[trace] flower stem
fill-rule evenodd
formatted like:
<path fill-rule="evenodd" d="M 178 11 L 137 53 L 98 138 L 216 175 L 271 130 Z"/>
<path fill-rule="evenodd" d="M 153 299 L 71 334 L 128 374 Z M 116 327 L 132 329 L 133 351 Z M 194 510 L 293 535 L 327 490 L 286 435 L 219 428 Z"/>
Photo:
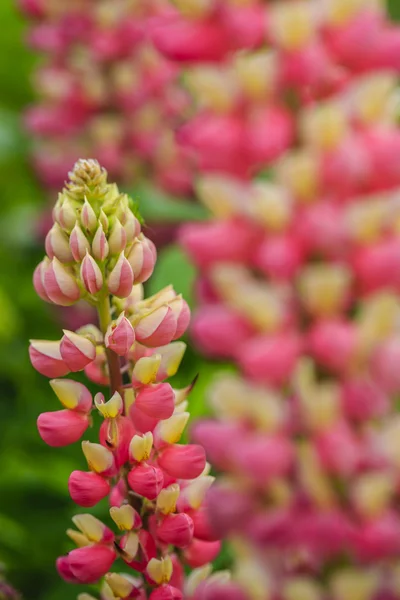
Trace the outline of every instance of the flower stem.
<path fill-rule="evenodd" d="M 106 353 L 108 365 L 110 381 L 111 394 L 117 391 L 120 392 L 122 388 L 123 384 L 120 368 L 120 361 L 118 355 L 110 349 L 106 349 Z M 97 306 L 100 328 L 104 336 L 112 321 L 110 303 L 108 295 L 105 295 L 99 302 Z"/>

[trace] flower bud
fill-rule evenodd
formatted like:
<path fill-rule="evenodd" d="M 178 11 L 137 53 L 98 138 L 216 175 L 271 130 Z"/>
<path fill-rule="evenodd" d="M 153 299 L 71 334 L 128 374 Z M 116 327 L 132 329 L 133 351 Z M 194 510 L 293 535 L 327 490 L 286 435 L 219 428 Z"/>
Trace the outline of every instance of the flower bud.
<path fill-rule="evenodd" d="M 162 471 L 159 468 L 145 464 L 140 464 L 131 470 L 128 475 L 128 482 L 131 489 L 136 493 L 150 500 L 154 500 L 158 495 L 163 487 L 164 479 Z"/>
<path fill-rule="evenodd" d="M 135 402 L 130 408 L 129 413 L 130 418 L 135 428 L 139 432 L 144 433 L 155 430 L 154 429 L 157 424 L 158 419 L 149 416 L 141 410 L 140 410 Z"/>
<path fill-rule="evenodd" d="M 170 514 L 166 516 L 156 530 L 157 537 L 165 544 L 171 544 L 179 548 L 184 548 L 188 546 L 192 540 L 193 536 L 194 527 L 192 519 L 185 513 L 180 513 L 178 514 Z"/>
<path fill-rule="evenodd" d="M 186 301 L 181 297 L 183 296 L 178 296 L 176 299 L 169 303 L 170 308 L 172 309 L 174 314 L 177 321 L 177 325 L 175 334 L 173 339 L 175 340 L 182 336 L 185 332 L 190 322 L 191 312 L 190 314 L 190 309 Z"/>
<path fill-rule="evenodd" d="M 162 489 L 157 497 L 156 507 L 158 511 L 165 515 L 175 512 L 177 503 L 180 493 L 180 489 L 179 484 L 175 483 L 166 488 Z"/>
<path fill-rule="evenodd" d="M 124 504 L 119 507 L 112 507 L 110 510 L 110 515 L 113 520 L 121 531 L 129 531 L 133 529 L 138 529 L 141 527 L 142 523 L 139 513 L 128 504 Z"/>
<path fill-rule="evenodd" d="M 69 244 L 70 249 L 73 257 L 75 261 L 80 262 L 83 260 L 88 250 L 90 253 L 90 244 L 88 240 L 84 234 L 78 223 L 76 223 L 70 235 Z"/>
<path fill-rule="evenodd" d="M 117 262 L 110 274 L 107 281 L 109 292 L 114 295 L 120 298 L 125 298 L 129 296 L 132 291 L 133 283 L 133 274 L 132 269 L 123 252 L 122 252 L 119 257 Z"/>
<path fill-rule="evenodd" d="M 151 432 L 147 432 L 146 434 L 140 435 L 134 435 L 130 443 L 129 452 L 130 458 L 135 461 L 140 462 L 147 460 L 150 456 L 152 450 L 153 444 L 153 436 Z"/>
<path fill-rule="evenodd" d="M 73 255 L 70 248 L 68 237 L 57 223 L 55 223 L 46 236 L 45 247 L 47 255 L 52 259 L 55 257 L 62 263 L 73 262 Z"/>
<path fill-rule="evenodd" d="M 79 583 L 79 581 L 72 572 L 70 567 L 69 560 L 69 556 L 68 555 L 57 558 L 56 563 L 56 568 L 58 573 L 63 580 L 69 583 Z"/>
<path fill-rule="evenodd" d="M 82 208 L 81 215 L 81 222 L 84 229 L 91 233 L 93 233 L 97 226 L 98 221 L 95 213 L 92 207 L 85 198 L 84 204 Z"/>
<path fill-rule="evenodd" d="M 64 266 L 55 256 L 44 273 L 44 287 L 47 295 L 51 301 L 62 306 L 68 306 L 76 302 L 80 296 L 80 291 L 77 283 L 71 271 Z"/>
<path fill-rule="evenodd" d="M 141 283 L 147 281 L 153 272 L 156 260 L 156 251 L 153 243 L 141 234 L 140 236 L 133 241 L 133 245 L 127 257 L 128 261 L 132 268 L 135 283 Z"/>
<path fill-rule="evenodd" d="M 60 344 L 60 352 L 64 361 L 72 372 L 83 370 L 86 366 L 94 360 L 96 356 L 96 348 L 92 341 L 71 331 L 63 330 L 64 335 Z"/>
<path fill-rule="evenodd" d="M 206 465 L 206 459 L 204 450 L 200 445 L 172 445 L 165 448 L 160 454 L 158 461 L 159 466 L 169 475 L 177 479 L 193 479 L 201 475 Z"/>
<path fill-rule="evenodd" d="M 110 254 L 114 255 L 119 254 L 125 249 L 126 243 L 126 233 L 118 218 L 115 218 L 114 222 L 108 237 L 108 242 Z"/>
<path fill-rule="evenodd" d="M 165 305 L 152 310 L 140 317 L 134 325 L 137 342 L 138 341 L 149 347 L 163 346 L 169 344 L 174 338 L 177 326 L 176 318 L 172 310 L 169 306 Z"/>
<path fill-rule="evenodd" d="M 70 371 L 66 364 L 63 360 L 60 351 L 60 341 L 31 340 L 29 350 L 30 359 L 33 366 L 38 372 L 47 377 L 60 377 L 66 375 Z"/>
<path fill-rule="evenodd" d="M 86 507 L 90 507 L 94 506 L 109 494 L 111 489 L 109 482 L 98 474 L 93 472 L 76 471 L 71 472 L 68 483 L 69 492 L 73 501 L 80 506 Z"/>
<path fill-rule="evenodd" d="M 40 435 L 44 442 L 53 447 L 60 447 L 72 444 L 80 439 L 90 424 L 88 416 L 68 409 L 57 411 L 44 413 L 40 414 L 37 420 L 37 425 Z"/>
<path fill-rule="evenodd" d="M 114 458 L 112 453 L 100 444 L 84 441 L 82 444 L 82 450 L 89 467 L 93 472 L 107 476 L 113 472 L 114 464 Z"/>
<path fill-rule="evenodd" d="M 76 205 L 71 200 L 67 199 L 62 201 L 61 205 L 57 211 L 55 217 L 60 226 L 66 231 L 70 232 L 74 226 L 77 220 L 77 214 Z"/>
<path fill-rule="evenodd" d="M 120 219 L 125 231 L 126 235 L 126 241 L 128 245 L 133 241 L 135 237 L 139 236 L 141 228 L 140 224 L 138 220 L 134 215 L 130 209 L 127 209 L 121 217 Z"/>
<path fill-rule="evenodd" d="M 162 585 L 162 586 L 152 591 L 149 597 L 149 600 L 183 600 L 183 595 L 181 591 L 177 588 L 173 586 L 169 585 Z"/>
<path fill-rule="evenodd" d="M 41 299 L 45 301 L 50 303 L 52 302 L 48 296 L 44 286 L 44 274 L 50 263 L 49 259 L 46 257 L 36 266 L 33 277 L 33 284 L 36 292 Z"/>
<path fill-rule="evenodd" d="M 108 328 L 104 339 L 106 347 L 112 350 L 120 356 L 125 356 L 132 346 L 135 340 L 135 332 L 129 320 L 125 317 L 124 313 L 121 313 L 116 322 L 110 325 Z"/>
<path fill-rule="evenodd" d="M 105 260 L 109 253 L 109 247 L 108 243 L 103 227 L 100 222 L 97 230 L 93 239 L 92 246 L 92 253 L 95 259 L 101 262 Z"/>
<path fill-rule="evenodd" d="M 189 412 L 183 412 L 181 413 L 174 414 L 168 419 L 159 421 L 154 431 L 154 436 L 156 445 L 169 444 L 173 444 L 179 441 L 186 426 L 190 416 Z"/>
<path fill-rule="evenodd" d="M 196 568 L 212 562 L 218 555 L 221 549 L 221 541 L 214 541 L 210 542 L 194 539 L 193 540 L 189 547 L 183 552 L 185 561 L 191 568 Z"/>
<path fill-rule="evenodd" d="M 116 391 L 111 398 L 106 402 L 104 402 L 104 395 L 101 393 L 97 393 L 94 400 L 96 407 L 105 419 L 114 419 L 122 414 L 123 410 L 123 401 L 121 395 Z"/>
<path fill-rule="evenodd" d="M 84 583 L 95 583 L 109 571 L 116 558 L 116 554 L 113 548 L 103 545 L 94 544 L 90 546 L 75 549 L 70 552 L 68 556 L 68 562 L 71 571 L 78 581 Z"/>
<path fill-rule="evenodd" d="M 173 564 L 171 559 L 168 555 L 163 558 L 159 559 L 152 558 L 149 562 L 147 566 L 147 573 L 150 579 L 155 583 L 159 585 L 169 582 L 171 578 L 173 570 Z"/>
<path fill-rule="evenodd" d="M 82 384 L 73 380 L 67 379 L 52 379 L 49 383 L 59 400 L 66 409 L 89 413 L 92 406 L 92 396 L 88 389 Z"/>
<path fill-rule="evenodd" d="M 92 295 L 96 295 L 102 288 L 103 284 L 103 277 L 100 269 L 96 262 L 91 255 L 87 253 L 82 262 L 80 271 L 80 275 L 83 283 L 88 293 Z"/>
<path fill-rule="evenodd" d="M 172 387 L 167 383 L 160 383 L 147 386 L 141 389 L 136 396 L 135 404 L 137 408 L 150 417 L 157 419 L 167 419 L 172 416 L 174 409 L 174 393 Z"/>

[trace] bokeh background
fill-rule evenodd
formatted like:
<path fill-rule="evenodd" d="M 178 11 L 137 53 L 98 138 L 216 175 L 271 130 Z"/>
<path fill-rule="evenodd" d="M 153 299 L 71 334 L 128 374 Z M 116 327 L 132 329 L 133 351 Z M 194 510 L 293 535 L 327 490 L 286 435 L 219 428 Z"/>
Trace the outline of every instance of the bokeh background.
<path fill-rule="evenodd" d="M 75 509 L 68 495 L 67 482 L 69 473 L 84 463 L 79 446 L 51 451 L 39 438 L 35 424 L 38 413 L 51 409 L 53 398 L 47 381 L 32 369 L 28 359 L 27 347 L 29 338 L 59 339 L 60 319 L 66 319 L 35 296 L 31 281 L 33 269 L 42 256 L 41 217 L 49 199 L 36 180 L 29 161 L 30 141 L 24 133 L 21 123 L 22 110 L 33 100 L 30 79 L 36 58 L 24 45 L 26 24 L 11 0 L 1 0 L 0 5 L 0 221 L 0 523 L 0 563 L 4 563 L 8 578 L 27 600 L 64 600 L 75 597 L 75 590 L 59 580 L 54 568 L 54 558 L 67 549 L 65 530 Z M 163 248 L 156 272 L 150 285 L 150 294 L 170 282 L 191 302 L 194 269 L 185 259 L 180 249 L 173 244 Z M 205 412 L 204 392 L 216 371 L 233 369 L 230 365 L 210 363 L 189 348 L 177 383 L 187 384 L 198 372 L 201 376 L 192 397 L 192 412 L 194 417 Z M 166 220 L 174 223 L 192 218 L 202 218 L 202 211 L 195 207 L 189 210 L 185 204 L 162 203 L 158 198 L 143 198 L 144 217 L 150 221 Z M 389 5 L 393 17 L 400 19 L 400 0 L 390 0 Z"/>

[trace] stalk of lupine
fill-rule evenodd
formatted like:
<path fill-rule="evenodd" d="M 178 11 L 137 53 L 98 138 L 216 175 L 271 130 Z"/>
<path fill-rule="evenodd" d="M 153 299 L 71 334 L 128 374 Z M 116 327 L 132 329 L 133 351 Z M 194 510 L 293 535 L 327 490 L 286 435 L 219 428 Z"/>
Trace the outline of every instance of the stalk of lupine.
<path fill-rule="evenodd" d="M 219 420 L 198 424 L 193 437 L 205 446 L 211 463 L 226 474 L 226 482 L 214 489 L 207 501 L 214 528 L 233 539 L 238 559 L 236 577 L 247 597 L 286 600 L 395 599 L 398 595 L 399 522 L 396 396 L 400 390 L 397 372 L 400 250 L 398 193 L 400 182 L 397 154 L 400 142 L 397 114 L 400 30 L 389 21 L 380 2 L 330 0 L 326 2 L 200 1 L 176 3 L 175 15 L 153 30 L 154 41 L 165 54 L 184 65 L 186 80 L 194 99 L 193 117 L 178 131 L 177 140 L 192 156 L 198 171 L 198 195 L 215 216 L 212 222 L 183 227 L 181 242 L 199 269 L 198 295 L 200 307 L 193 325 L 193 337 L 205 354 L 235 360 L 246 378 L 220 383 L 209 393 Z"/>
<path fill-rule="evenodd" d="M 46 0 L 40 2 L 17 2 L 32 24 L 27 38 L 30 47 L 45 56 L 34 75 L 34 87 L 38 95 L 38 102 L 27 110 L 25 123 L 35 140 L 33 159 L 38 175 L 48 188 L 57 189 L 62 185 L 65 173 L 79 156 L 95 154 L 116 180 L 132 183 L 132 177 L 149 177 L 164 189 L 177 194 L 186 194 L 191 191 L 190 169 L 182 153 L 174 142 L 172 133 L 187 105 L 186 94 L 177 84 L 178 68 L 157 52 L 148 35 L 150 23 L 167 11 L 166 1 L 162 0 L 127 2 L 123 0 L 81 1 L 66 4 L 61 0 Z"/>
<path fill-rule="evenodd" d="M 182 389 L 174 389 L 165 380 L 176 373 L 187 346 L 178 339 L 185 331 L 190 321 L 190 311 L 186 302 L 170 286 L 144 300 L 142 282 L 150 278 L 156 259 L 155 247 L 140 231 L 140 223 L 127 196 L 120 194 L 116 185 L 108 183 L 106 171 L 94 160 L 82 160 L 77 162 L 54 209 L 54 224 L 46 241 L 47 256 L 35 272 L 34 285 L 43 299 L 64 305 L 82 298 L 98 310 L 99 327 L 88 325 L 75 332 L 65 330 L 60 341 L 31 341 L 30 353 L 32 364 L 42 374 L 54 378 L 49 383 L 64 409 L 40 414 L 37 424 L 40 436 L 50 446 L 57 447 L 77 442 L 92 423 L 91 412 L 96 409 L 102 418 L 98 443 L 82 441 L 83 464 L 69 476 L 68 486 L 71 497 L 80 507 L 89 508 L 108 497 L 111 517 L 117 528 L 117 534 L 89 513 L 78 514 L 73 517 L 75 528 L 66 532 L 77 547 L 58 559 L 56 565 L 60 575 L 66 582 L 88 584 L 102 580 L 101 598 L 182 599 L 185 583 L 184 566 L 201 567 L 211 562 L 219 552 L 220 542 L 212 530 L 204 509 L 205 496 L 214 479 L 208 473 L 204 449 L 199 445 L 178 443 L 189 419 L 187 397 L 195 382 Z M 91 381 L 111 387 L 109 396 L 99 393 L 93 398 L 86 386 L 71 379 L 60 378 L 68 373 L 83 370 Z M 125 562 L 128 575 L 117 575 L 111 569 L 118 558 Z"/>

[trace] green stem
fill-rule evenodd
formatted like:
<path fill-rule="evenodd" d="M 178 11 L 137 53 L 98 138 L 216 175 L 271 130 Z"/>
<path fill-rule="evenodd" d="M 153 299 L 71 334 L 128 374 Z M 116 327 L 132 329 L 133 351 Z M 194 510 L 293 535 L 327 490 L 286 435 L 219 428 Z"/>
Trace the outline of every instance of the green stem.
<path fill-rule="evenodd" d="M 118 355 L 109 349 L 106 349 L 106 353 L 108 365 L 110 381 L 111 394 L 117 391 L 121 392 L 123 382 L 120 367 L 120 363 Z M 109 296 L 105 295 L 99 302 L 97 306 L 100 328 L 104 336 L 112 320 Z"/>

